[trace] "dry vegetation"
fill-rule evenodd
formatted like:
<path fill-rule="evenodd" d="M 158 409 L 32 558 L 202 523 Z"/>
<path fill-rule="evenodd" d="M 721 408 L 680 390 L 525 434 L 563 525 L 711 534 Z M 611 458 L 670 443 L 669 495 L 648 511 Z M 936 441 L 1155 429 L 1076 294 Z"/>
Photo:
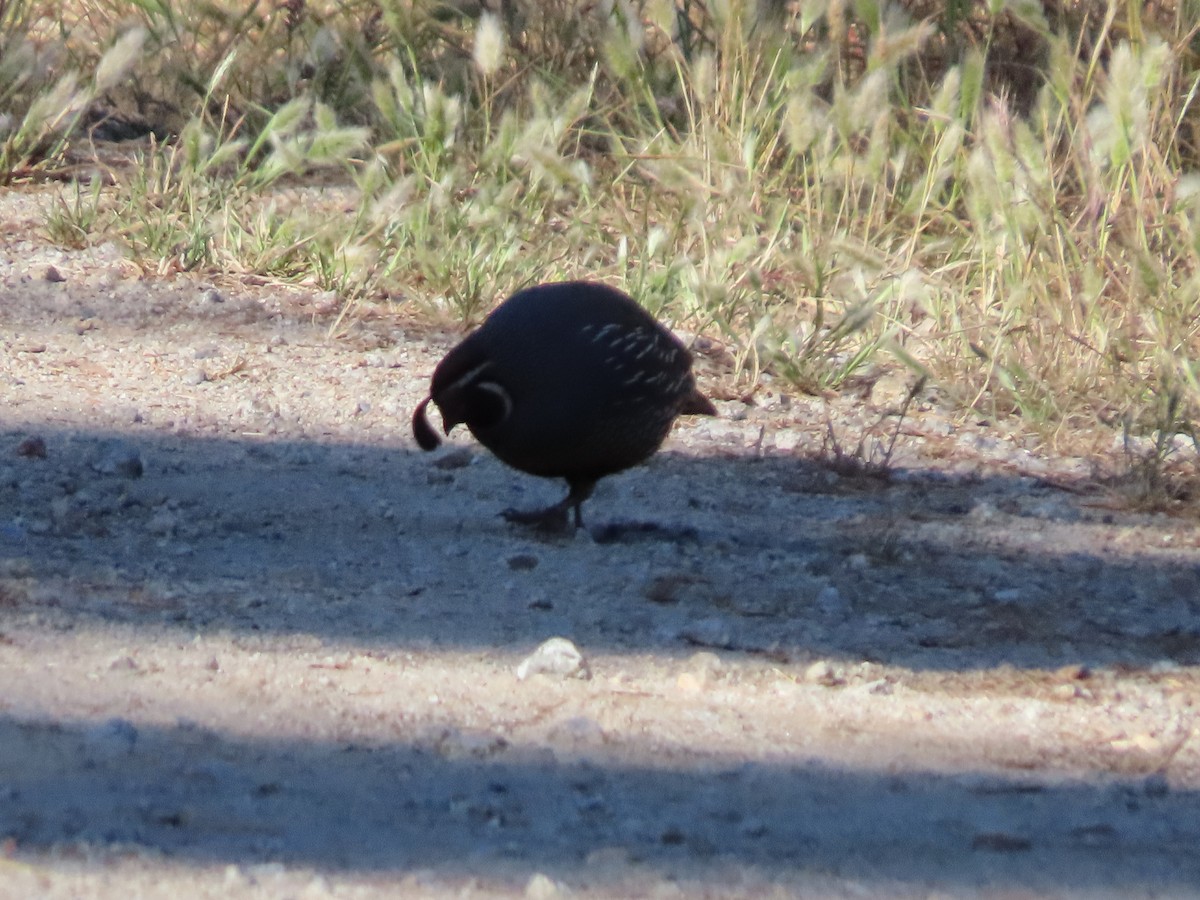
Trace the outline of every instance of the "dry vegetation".
<path fill-rule="evenodd" d="M 1143 437 L 1129 467 L 1150 498 L 1186 500 L 1200 397 L 1200 209 L 1197 2 L 846 2 L 842 0 L 641 0 L 472 3 L 428 0 L 196 4 L 169 0 L 0 0 L 0 182 L 70 176 L 79 187 L 46 221 L 51 235 L 67 245 L 119 236 L 148 268 L 237 271 L 313 282 L 344 297 L 347 313 L 381 301 L 468 321 L 529 280 L 587 276 L 626 287 L 655 311 L 730 346 L 744 390 L 768 371 L 811 391 L 842 387 L 899 364 L 925 375 L 960 407 L 990 417 L 1015 415 L 1045 438 L 1100 424 Z M 149 132 L 132 165 L 94 163 L 94 140 L 123 130 Z"/>

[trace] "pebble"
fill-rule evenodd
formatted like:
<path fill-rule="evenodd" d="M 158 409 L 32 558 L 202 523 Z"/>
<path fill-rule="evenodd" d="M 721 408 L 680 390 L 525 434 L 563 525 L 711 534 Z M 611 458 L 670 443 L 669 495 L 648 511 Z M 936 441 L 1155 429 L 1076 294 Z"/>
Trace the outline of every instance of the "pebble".
<path fill-rule="evenodd" d="M 856 695 L 873 696 L 888 696 L 894 694 L 894 686 L 887 678 L 879 678 L 857 685 L 847 690 L 847 696 L 852 697 Z"/>
<path fill-rule="evenodd" d="M 526 553 L 518 553 L 507 558 L 506 562 L 509 569 L 515 571 L 530 571 L 538 567 L 539 561 L 538 557 L 532 554 Z"/>
<path fill-rule="evenodd" d="M 918 378 L 912 373 L 906 370 L 886 372 L 875 381 L 870 390 L 869 401 L 875 408 L 900 407 L 907 401 Z"/>
<path fill-rule="evenodd" d="M 634 861 L 634 857 L 628 848 L 621 846 L 604 846 L 589 852 L 585 859 L 585 865 L 589 867 L 610 870 L 618 870 L 630 866 Z"/>
<path fill-rule="evenodd" d="M 837 617 L 845 616 L 849 610 L 848 603 L 835 586 L 827 585 L 821 589 L 817 595 L 815 603 L 818 610 L 826 616 Z"/>
<path fill-rule="evenodd" d="M 12 557 L 5 559 L 0 559 L 0 576 L 7 578 L 28 578 L 34 575 L 34 565 L 27 557 Z"/>
<path fill-rule="evenodd" d="M 17 455 L 28 458 L 47 459 L 47 447 L 44 439 L 39 436 L 32 436 L 24 439 L 17 446 L 16 451 Z"/>
<path fill-rule="evenodd" d="M 564 895 L 563 891 L 555 881 L 545 874 L 538 872 L 531 876 L 526 885 L 524 896 L 530 900 L 550 900 Z"/>
<path fill-rule="evenodd" d="M 679 846 L 686 843 L 687 835 L 680 827 L 671 825 L 665 828 L 659 835 L 659 841 L 666 846 Z"/>
<path fill-rule="evenodd" d="M 674 604 L 686 599 L 699 603 L 705 602 L 711 594 L 711 588 L 705 579 L 689 572 L 665 572 L 654 575 L 643 588 L 643 595 L 652 602 L 660 604 Z"/>
<path fill-rule="evenodd" d="M 1183 668 L 1178 661 L 1168 659 L 1164 659 L 1153 662 L 1148 669 L 1152 674 L 1168 674 L 1178 672 Z"/>
<path fill-rule="evenodd" d="M 60 531 L 67 533 L 75 531 L 86 521 L 88 514 L 86 506 L 75 497 L 63 496 L 50 501 L 50 512 L 51 520 Z"/>
<path fill-rule="evenodd" d="M 337 311 L 341 305 L 341 301 L 337 292 L 332 290 L 328 290 L 313 295 L 313 303 L 315 311 L 319 314 L 329 314 Z"/>
<path fill-rule="evenodd" d="M 988 522 L 1002 517 L 1002 513 L 991 503 L 987 501 L 979 501 L 973 505 L 968 515 L 970 519 L 976 522 Z"/>
<path fill-rule="evenodd" d="M 756 839 L 761 838 L 769 833 L 770 829 L 766 822 L 761 819 L 752 817 L 743 820 L 739 827 L 739 831 L 745 836 Z"/>
<path fill-rule="evenodd" d="M 920 428 L 926 435 L 935 436 L 948 436 L 954 433 L 954 427 L 951 422 L 929 414 L 925 419 L 920 422 Z"/>
<path fill-rule="evenodd" d="M 764 618 L 779 614 L 788 600 L 769 590 L 757 580 L 743 583 L 742 589 L 728 597 L 718 594 L 713 598 L 717 605 L 734 611 L 741 616 L 755 618 Z M 802 589 L 797 585 L 794 591 L 801 594 Z"/>
<path fill-rule="evenodd" d="M 690 672 L 684 672 L 679 675 L 676 680 L 676 685 L 679 690 L 688 694 L 697 694 L 702 692 L 706 686 L 706 681 L 702 675 Z"/>
<path fill-rule="evenodd" d="M 144 472 L 144 464 L 140 453 L 137 448 L 122 441 L 105 441 L 97 448 L 90 465 L 93 470 L 103 475 L 113 475 L 133 479 L 141 477 Z"/>
<path fill-rule="evenodd" d="M 717 654 L 710 651 L 699 651 L 688 658 L 685 664 L 687 671 L 706 678 L 718 677 L 725 672 L 725 664 Z"/>
<path fill-rule="evenodd" d="M 1055 674 L 1060 678 L 1078 680 L 1085 680 L 1093 677 L 1094 674 L 1091 668 L 1085 664 L 1079 663 L 1071 663 L 1056 670 Z"/>
<path fill-rule="evenodd" d="M 971 849 L 1002 853 L 1009 853 L 1029 851 L 1032 847 L 1032 841 L 1023 836 L 1000 832 L 989 832 L 976 834 L 971 842 Z"/>
<path fill-rule="evenodd" d="M 398 350 L 373 350 L 364 354 L 362 358 L 363 365 L 367 368 L 402 368 L 405 362 L 403 353 Z"/>
<path fill-rule="evenodd" d="M 94 753 L 98 752 L 104 755 L 113 755 L 131 752 L 139 738 L 139 731 L 129 720 L 121 718 L 113 718 L 86 729 L 83 735 L 85 745 Z"/>
<path fill-rule="evenodd" d="M 848 568 L 855 570 L 865 570 L 870 568 L 870 562 L 866 554 L 860 552 L 849 555 L 846 560 Z"/>
<path fill-rule="evenodd" d="M 209 343 L 196 348 L 193 353 L 193 358 L 197 360 L 211 359 L 219 356 L 221 351 L 218 345 Z"/>
<path fill-rule="evenodd" d="M 720 649 L 732 648 L 733 643 L 732 628 L 726 619 L 718 617 L 707 617 L 688 624 L 679 630 L 678 634 L 681 639 L 692 644 Z"/>
<path fill-rule="evenodd" d="M 474 458 L 474 454 L 469 448 L 456 448 L 445 453 L 434 460 L 433 467 L 442 470 L 455 470 L 467 467 L 471 464 Z"/>
<path fill-rule="evenodd" d="M 146 530 L 154 535 L 169 536 L 175 531 L 179 523 L 178 516 L 170 510 L 165 508 L 159 508 L 146 523 Z"/>
<path fill-rule="evenodd" d="M 590 679 L 591 675 L 588 665 L 582 654 L 570 640 L 560 637 L 554 637 L 545 641 L 529 656 L 520 663 L 516 671 L 517 678 L 523 681 L 531 676 L 540 674 L 568 678 Z"/>
<path fill-rule="evenodd" d="M 322 898 L 334 896 L 334 892 L 328 881 L 322 876 L 318 875 L 311 880 L 305 887 L 301 894 L 301 900 L 319 900 Z"/>
<path fill-rule="evenodd" d="M 1076 684 L 1072 683 L 1056 685 L 1052 690 L 1052 695 L 1055 699 L 1065 701 L 1090 698 L 1091 692 L 1087 691 Z"/>
<path fill-rule="evenodd" d="M 437 743 L 437 751 L 444 759 L 459 760 L 474 758 L 480 759 L 492 756 L 502 751 L 509 745 L 505 737 L 487 732 L 467 731 L 451 728 L 441 735 Z"/>
<path fill-rule="evenodd" d="M 1170 786 L 1167 778 L 1162 772 L 1157 772 L 1146 777 L 1142 785 L 1143 792 L 1147 797 L 1156 798 L 1161 798 L 1167 796 L 1170 791 Z"/>
<path fill-rule="evenodd" d="M 804 680 L 811 684 L 817 684 L 828 687 L 836 686 L 845 682 L 840 672 L 829 662 L 825 660 L 819 660 L 808 666 L 804 673 Z"/>
<path fill-rule="evenodd" d="M 574 716 L 556 725 L 549 731 L 548 736 L 552 742 L 574 745 L 597 745 L 603 742 L 605 738 L 603 727 L 595 720 L 587 716 Z"/>
<path fill-rule="evenodd" d="M 972 449 L 984 454 L 998 454 L 1006 447 L 1006 443 L 1001 439 L 989 434 L 965 433 L 958 436 L 957 442 L 965 448 Z"/>
<path fill-rule="evenodd" d="M 778 430 L 774 437 L 774 446 L 776 450 L 783 452 L 793 452 L 800 445 L 802 438 L 801 432 L 797 429 L 789 428 Z"/>

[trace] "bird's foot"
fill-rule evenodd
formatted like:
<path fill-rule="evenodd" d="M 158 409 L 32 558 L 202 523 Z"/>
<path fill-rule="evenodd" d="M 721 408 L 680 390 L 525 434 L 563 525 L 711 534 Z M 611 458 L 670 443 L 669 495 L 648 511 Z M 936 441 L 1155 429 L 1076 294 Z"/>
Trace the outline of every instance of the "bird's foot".
<path fill-rule="evenodd" d="M 518 510 L 510 508 L 503 511 L 501 515 L 507 522 L 531 527 L 544 534 L 557 535 L 569 535 L 574 531 L 569 516 L 570 505 L 559 503 L 541 510 Z"/>

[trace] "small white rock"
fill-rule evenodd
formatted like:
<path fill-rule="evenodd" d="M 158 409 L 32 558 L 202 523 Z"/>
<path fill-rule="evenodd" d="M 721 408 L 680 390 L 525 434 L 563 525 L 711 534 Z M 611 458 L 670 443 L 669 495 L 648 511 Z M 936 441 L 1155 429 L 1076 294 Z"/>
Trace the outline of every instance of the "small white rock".
<path fill-rule="evenodd" d="M 563 892 L 555 881 L 543 873 L 538 872 L 531 876 L 527 883 L 524 896 L 530 900 L 548 900 L 562 896 Z"/>
<path fill-rule="evenodd" d="M 798 429 L 786 428 L 778 430 L 774 437 L 774 445 L 776 449 L 782 452 L 793 452 L 801 442 L 801 434 Z"/>
<path fill-rule="evenodd" d="M 804 680 L 811 684 L 818 684 L 824 686 L 835 686 L 844 682 L 841 675 L 832 664 L 824 660 L 818 660 L 807 667 L 804 673 Z"/>
<path fill-rule="evenodd" d="M 152 534 L 160 536 L 168 536 L 174 533 L 179 523 L 178 515 L 164 507 L 157 510 L 146 523 L 146 530 Z"/>
<path fill-rule="evenodd" d="M 525 680 L 530 676 L 539 674 L 552 675 L 562 678 L 574 678 L 589 679 L 591 675 L 588 665 L 582 654 L 572 642 L 564 638 L 554 637 L 542 643 L 535 652 L 521 662 L 515 672 L 519 680 Z"/>

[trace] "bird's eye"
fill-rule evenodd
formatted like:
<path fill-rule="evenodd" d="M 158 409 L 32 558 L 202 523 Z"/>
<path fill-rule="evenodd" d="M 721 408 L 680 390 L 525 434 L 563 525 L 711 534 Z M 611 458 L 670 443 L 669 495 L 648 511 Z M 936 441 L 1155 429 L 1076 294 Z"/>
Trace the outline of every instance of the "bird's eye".
<path fill-rule="evenodd" d="M 473 384 L 468 396 L 469 407 L 467 421 L 472 428 L 492 428 L 502 423 L 510 415 L 512 408 L 512 401 L 507 391 L 500 385 L 494 382 L 485 381 Z"/>

